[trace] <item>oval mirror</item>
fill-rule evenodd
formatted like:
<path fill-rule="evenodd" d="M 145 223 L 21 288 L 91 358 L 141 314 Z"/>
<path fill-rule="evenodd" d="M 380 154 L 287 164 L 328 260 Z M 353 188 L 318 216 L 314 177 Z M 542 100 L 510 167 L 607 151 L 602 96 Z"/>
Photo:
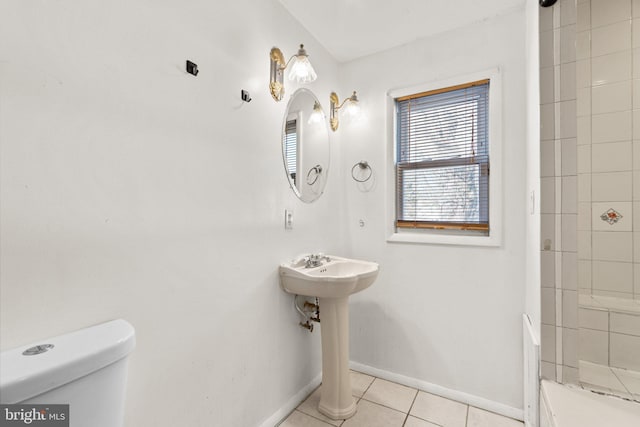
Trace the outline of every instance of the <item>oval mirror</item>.
<path fill-rule="evenodd" d="M 293 93 L 289 101 L 283 122 L 282 137 L 282 149 L 284 166 L 291 188 L 299 199 L 308 203 L 315 201 L 323 193 L 328 174 L 330 155 L 329 134 L 324 112 L 317 98 L 310 90 L 302 88 Z"/>

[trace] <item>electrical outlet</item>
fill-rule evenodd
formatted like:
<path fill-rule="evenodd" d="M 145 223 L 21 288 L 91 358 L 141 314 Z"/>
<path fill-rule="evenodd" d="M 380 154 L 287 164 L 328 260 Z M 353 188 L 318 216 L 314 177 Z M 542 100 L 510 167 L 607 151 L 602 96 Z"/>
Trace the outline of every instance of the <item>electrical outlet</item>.
<path fill-rule="evenodd" d="M 290 230 L 293 229 L 293 211 L 289 209 L 285 209 L 285 228 L 286 230 Z"/>

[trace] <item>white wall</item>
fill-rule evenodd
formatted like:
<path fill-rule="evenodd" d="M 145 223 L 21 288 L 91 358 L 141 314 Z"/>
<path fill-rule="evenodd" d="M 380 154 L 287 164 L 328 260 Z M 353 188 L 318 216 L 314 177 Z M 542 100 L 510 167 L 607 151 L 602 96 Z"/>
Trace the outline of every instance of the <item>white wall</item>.
<path fill-rule="evenodd" d="M 320 77 L 311 87 L 327 105 L 328 94 L 336 87 L 337 63 L 275 0 L 222 2 L 200 1 L 82 1 L 0 2 L 0 136 L 1 186 L 0 345 L 5 349 L 115 318 L 125 318 L 135 326 L 139 343 L 131 359 L 126 420 L 128 426 L 257 426 L 320 373 L 319 333 L 311 334 L 299 328 L 290 297 L 278 288 L 277 264 L 300 253 L 312 251 L 341 252 L 339 204 L 340 162 L 334 142 L 331 175 L 325 196 L 311 206 L 299 202 L 290 191 L 282 164 L 280 134 L 287 99 L 276 104 L 268 93 L 269 51 L 274 44 L 290 55 L 304 42 Z M 294 231 L 284 231 L 284 208 L 294 209 Z M 197 63 L 201 72 L 196 78 L 184 72 L 186 58 Z M 240 89 L 249 90 L 254 100 L 247 105 L 240 102 Z"/>
<path fill-rule="evenodd" d="M 527 221 L 526 279 L 525 312 L 529 315 L 537 335 L 536 338 L 539 343 L 541 318 L 540 311 L 541 288 L 540 243 L 540 87 L 539 34 L 539 12 L 541 8 L 533 2 L 528 2 L 525 9 L 526 19 L 526 94 L 527 100 L 526 109 L 527 167 L 527 190 L 524 203 L 529 205 Z"/>
<path fill-rule="evenodd" d="M 540 99 L 539 20 L 540 8 L 536 2 L 528 2 L 525 7 L 526 27 L 525 37 L 526 41 L 526 100 L 526 157 L 527 175 L 526 179 L 527 191 L 524 203 L 530 205 L 526 223 L 525 290 L 525 312 L 528 317 L 524 322 L 523 332 L 524 370 L 523 380 L 524 384 L 523 390 L 524 422 L 527 427 L 539 425 L 540 411 L 539 399 L 540 393 L 540 369 L 541 289 L 540 220 Z"/>
<path fill-rule="evenodd" d="M 522 409 L 522 313 L 524 309 L 525 281 L 526 197 L 526 141 L 525 18 L 524 8 L 509 14 L 351 62 L 340 67 L 341 91 L 345 95 L 356 89 L 368 116 L 358 124 L 340 126 L 342 153 L 346 171 L 359 160 L 368 160 L 376 173 L 376 184 L 370 192 L 362 192 L 348 174 L 345 178 L 345 199 L 347 227 L 350 242 L 349 255 L 377 261 L 382 265 L 378 281 L 366 291 L 353 297 L 351 305 L 351 357 L 353 361 L 494 401 L 513 408 Z M 385 154 L 391 142 L 387 137 L 391 123 L 387 113 L 387 91 L 490 69 L 500 66 L 503 85 L 503 165 L 492 164 L 492 169 L 503 168 L 503 186 L 494 190 L 503 193 L 503 244 L 499 248 L 386 243 L 385 205 L 394 201 L 385 199 Z M 359 219 L 366 225 L 360 228 Z"/>

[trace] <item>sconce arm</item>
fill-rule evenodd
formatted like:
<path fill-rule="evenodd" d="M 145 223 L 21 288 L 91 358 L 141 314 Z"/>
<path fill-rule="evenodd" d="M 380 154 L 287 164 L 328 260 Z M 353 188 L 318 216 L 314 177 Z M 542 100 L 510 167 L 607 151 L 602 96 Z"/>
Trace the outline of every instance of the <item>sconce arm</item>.
<path fill-rule="evenodd" d="M 341 102 L 343 103 L 341 103 L 337 106 L 334 108 L 337 110 L 341 109 L 344 105 L 350 98 L 346 98 Z"/>

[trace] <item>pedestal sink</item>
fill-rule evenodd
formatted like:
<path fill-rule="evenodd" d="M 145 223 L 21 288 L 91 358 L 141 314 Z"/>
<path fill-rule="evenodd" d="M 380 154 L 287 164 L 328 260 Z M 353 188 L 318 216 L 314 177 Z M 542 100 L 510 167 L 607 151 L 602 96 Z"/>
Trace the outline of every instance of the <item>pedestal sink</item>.
<path fill-rule="evenodd" d="M 279 269 L 281 286 L 288 293 L 319 298 L 321 322 L 322 366 L 322 382 L 321 397 L 318 410 L 325 415 L 333 419 L 345 419 L 354 415 L 356 411 L 355 401 L 352 396 L 349 371 L 349 320 L 348 299 L 349 295 L 363 290 L 370 286 L 377 278 L 379 267 L 377 263 L 332 256 L 315 257 L 316 262 L 311 262 L 309 257 L 281 264 Z"/>

